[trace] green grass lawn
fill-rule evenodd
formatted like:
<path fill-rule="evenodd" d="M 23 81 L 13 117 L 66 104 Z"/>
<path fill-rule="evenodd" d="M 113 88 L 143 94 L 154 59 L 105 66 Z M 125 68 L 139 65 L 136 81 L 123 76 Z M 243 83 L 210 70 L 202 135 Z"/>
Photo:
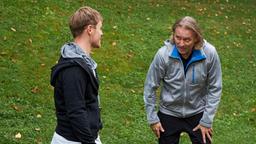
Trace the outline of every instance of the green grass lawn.
<path fill-rule="evenodd" d="M 6 144 L 19 143 L 49 143 L 53 134 L 56 122 L 53 99 L 53 88 L 49 85 L 50 69 L 58 59 L 60 48 L 64 43 L 72 40 L 67 23 L 70 15 L 78 8 L 85 5 L 89 5 L 101 12 L 104 18 L 103 30 L 104 34 L 102 48 L 93 52 L 93 58 L 97 61 L 101 84 L 100 91 L 104 128 L 101 132 L 101 138 L 104 144 L 153 144 L 157 143 L 156 139 L 147 124 L 144 107 L 143 96 L 143 85 L 148 68 L 155 53 L 169 36 L 169 28 L 174 22 L 178 18 L 188 15 L 195 17 L 203 30 L 205 38 L 216 47 L 221 58 L 223 74 L 223 89 L 222 100 L 214 121 L 214 144 L 254 144 L 256 140 L 256 93 L 255 89 L 256 81 L 256 36 L 255 32 L 256 14 L 256 0 L 215 0 L 203 1 L 197 0 L 185 1 L 175 0 L 171 1 L 165 0 L 144 0 L 138 1 L 132 0 L 128 1 L 120 0 L 91 0 L 85 1 L 59 0 L 0 0 L 0 6 L 0 138 L 0 143 Z M 180 140 L 182 144 L 190 144 L 189 137 L 185 133 Z"/>

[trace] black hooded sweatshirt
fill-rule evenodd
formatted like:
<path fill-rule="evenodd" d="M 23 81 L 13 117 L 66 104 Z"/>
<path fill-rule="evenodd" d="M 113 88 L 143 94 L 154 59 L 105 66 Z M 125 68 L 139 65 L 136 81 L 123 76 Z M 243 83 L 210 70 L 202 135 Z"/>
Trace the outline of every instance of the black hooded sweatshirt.
<path fill-rule="evenodd" d="M 62 136 L 68 140 L 80 142 L 83 144 L 95 144 L 95 140 L 98 136 L 98 132 L 102 127 L 100 116 L 100 111 L 98 101 L 98 95 L 99 83 L 98 79 L 93 74 L 92 70 L 90 69 L 82 58 L 63 58 L 61 57 L 56 65 L 52 67 L 51 78 L 51 84 L 54 88 L 54 98 L 56 110 L 57 123 L 56 130 L 55 128 L 56 133 Z"/>

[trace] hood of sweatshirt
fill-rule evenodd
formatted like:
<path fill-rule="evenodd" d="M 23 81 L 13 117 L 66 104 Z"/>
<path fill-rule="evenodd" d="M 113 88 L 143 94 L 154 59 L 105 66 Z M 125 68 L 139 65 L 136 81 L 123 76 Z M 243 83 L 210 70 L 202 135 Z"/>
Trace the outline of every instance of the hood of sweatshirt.
<path fill-rule="evenodd" d="M 78 66 L 84 69 L 84 70 L 88 75 L 91 80 L 93 87 L 97 90 L 99 86 L 99 82 L 97 78 L 95 77 L 93 73 L 83 59 L 79 58 L 75 58 L 71 59 L 69 58 L 65 58 L 61 57 L 56 65 L 51 68 L 51 75 L 50 82 L 53 87 L 55 87 L 55 85 L 59 72 L 60 72 L 65 69 L 71 67 Z"/>
<path fill-rule="evenodd" d="M 89 67 L 90 68 L 94 71 L 97 67 L 97 63 L 91 58 L 89 54 L 85 53 L 80 46 L 73 42 L 69 42 L 71 43 L 67 43 L 62 46 L 61 51 L 61 56 L 64 58 L 80 58 L 84 59 L 86 63 Z"/>
<path fill-rule="evenodd" d="M 94 71 L 96 69 L 97 65 L 95 61 L 87 54 L 76 44 L 72 42 L 70 43 L 68 43 L 62 46 L 61 51 L 61 56 L 57 64 L 51 68 L 51 77 L 50 82 L 52 86 L 55 86 L 56 79 L 58 75 L 59 72 L 66 68 L 75 66 L 79 66 L 83 68 L 89 75 L 90 79 L 94 82 L 93 84 L 96 89 L 98 86 L 98 80 L 95 76 Z"/>

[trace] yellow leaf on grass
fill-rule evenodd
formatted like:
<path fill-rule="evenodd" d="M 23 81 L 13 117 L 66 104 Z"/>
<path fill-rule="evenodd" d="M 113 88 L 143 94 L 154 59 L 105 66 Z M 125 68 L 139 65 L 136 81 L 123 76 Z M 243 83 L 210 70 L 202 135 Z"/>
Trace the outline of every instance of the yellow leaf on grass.
<path fill-rule="evenodd" d="M 35 131 L 40 131 L 40 128 L 35 128 Z"/>
<path fill-rule="evenodd" d="M 33 93 L 38 93 L 39 91 L 39 90 L 38 86 L 36 86 L 30 91 Z"/>
<path fill-rule="evenodd" d="M 38 115 L 35 117 L 40 118 L 42 117 L 41 114 L 36 114 Z"/>
<path fill-rule="evenodd" d="M 7 52 L 1 52 L 0 55 L 3 55 L 1 56 L 7 55 Z"/>
<path fill-rule="evenodd" d="M 15 136 L 16 139 L 20 139 L 22 137 L 20 133 L 17 133 Z"/>
<path fill-rule="evenodd" d="M 32 43 L 32 39 L 30 38 L 29 37 L 29 42 Z"/>
<path fill-rule="evenodd" d="M 16 32 L 16 29 L 12 27 L 11 26 L 11 30 L 15 32 Z"/>
<path fill-rule="evenodd" d="M 18 105 L 17 107 L 14 103 L 11 107 L 15 110 L 18 111 L 19 111 Z"/>
<path fill-rule="evenodd" d="M 116 46 L 116 42 L 112 42 L 112 46 Z"/>

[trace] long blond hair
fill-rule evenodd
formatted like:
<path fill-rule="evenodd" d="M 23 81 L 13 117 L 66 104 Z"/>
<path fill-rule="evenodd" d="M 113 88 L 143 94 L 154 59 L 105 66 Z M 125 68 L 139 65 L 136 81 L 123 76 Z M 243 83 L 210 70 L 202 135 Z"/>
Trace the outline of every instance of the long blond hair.
<path fill-rule="evenodd" d="M 177 27 L 181 27 L 192 30 L 194 33 L 197 39 L 197 42 L 195 43 L 195 47 L 193 48 L 197 49 L 201 49 L 203 45 L 204 42 L 202 34 L 198 24 L 194 18 L 189 16 L 186 16 L 182 18 L 177 20 L 172 27 L 172 32 L 170 40 L 172 44 L 175 44 L 174 37 L 175 36 L 173 36 Z"/>

